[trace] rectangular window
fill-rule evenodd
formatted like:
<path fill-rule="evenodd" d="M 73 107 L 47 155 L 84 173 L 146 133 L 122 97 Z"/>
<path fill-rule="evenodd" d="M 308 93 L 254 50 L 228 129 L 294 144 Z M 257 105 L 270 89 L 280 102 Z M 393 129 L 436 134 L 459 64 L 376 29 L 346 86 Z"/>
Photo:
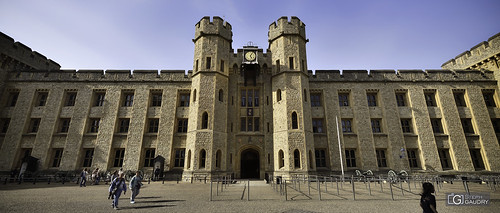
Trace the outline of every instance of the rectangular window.
<path fill-rule="evenodd" d="M 259 96 L 260 94 L 258 89 L 255 89 L 254 92 L 254 105 L 255 107 L 259 106 Z"/>
<path fill-rule="evenodd" d="M 313 129 L 313 133 L 322 133 L 324 132 L 323 127 L 323 119 L 312 119 Z"/>
<path fill-rule="evenodd" d="M 8 100 L 7 105 L 9 107 L 14 107 L 16 105 L 19 94 L 19 92 L 17 91 L 13 92 L 11 92 L 10 91 Z"/>
<path fill-rule="evenodd" d="M 244 132 L 245 130 L 246 132 L 246 117 L 241 117 L 240 120 L 240 131 Z"/>
<path fill-rule="evenodd" d="M 256 132 L 260 131 L 260 121 L 259 117 L 254 117 L 254 131 L 256 131 Z"/>
<path fill-rule="evenodd" d="M 347 93 L 339 93 L 339 106 L 343 107 L 344 106 L 349 106 L 349 94 Z"/>
<path fill-rule="evenodd" d="M 294 68 L 294 58 L 293 57 L 289 57 L 289 65 L 290 65 L 289 67 L 292 71 Z"/>
<path fill-rule="evenodd" d="M 241 90 L 241 106 L 246 106 L 246 90 Z"/>
<path fill-rule="evenodd" d="M 224 60 L 221 60 L 220 69 L 221 72 L 224 72 Z"/>
<path fill-rule="evenodd" d="M 342 131 L 345 133 L 351 133 L 352 131 L 352 119 L 343 119 L 341 120 L 342 126 Z"/>
<path fill-rule="evenodd" d="M 2 118 L 0 121 L 0 133 L 7 133 L 9 126 L 10 122 L 10 118 Z"/>
<path fill-rule="evenodd" d="M 418 160 L 417 156 L 418 150 L 414 149 L 408 149 L 407 151 L 408 157 L 410 168 L 419 168 L 418 164 Z"/>
<path fill-rule="evenodd" d="M 94 152 L 94 149 L 85 149 L 83 150 L 84 152 L 83 167 L 91 167 L 92 165 L 93 156 Z"/>
<path fill-rule="evenodd" d="M 28 132 L 31 133 L 36 133 L 38 131 L 41 119 L 39 118 L 32 118 L 30 122 L 30 124 Z"/>
<path fill-rule="evenodd" d="M 96 92 L 95 95 L 94 106 L 103 106 L 105 97 L 105 92 Z"/>
<path fill-rule="evenodd" d="M 47 99 L 48 95 L 48 92 L 38 92 L 37 96 L 36 105 L 37 106 L 45 106 L 46 104 Z"/>
<path fill-rule="evenodd" d="M 356 158 L 355 154 L 356 150 L 354 149 L 346 149 L 345 152 L 346 162 L 346 166 L 349 167 L 357 167 L 356 164 Z"/>
<path fill-rule="evenodd" d="M 148 132 L 151 133 L 158 133 L 159 123 L 159 118 L 150 118 L 149 121 Z"/>
<path fill-rule="evenodd" d="M 276 64 L 277 72 L 280 72 L 280 60 L 276 60 Z"/>
<path fill-rule="evenodd" d="M 247 90 L 247 100 L 248 104 L 247 105 L 248 107 L 252 107 L 253 105 L 253 91 L 251 90 Z"/>
<path fill-rule="evenodd" d="M 452 169 L 452 166 L 450 158 L 449 151 L 448 149 L 438 149 L 441 165 L 443 169 Z"/>
<path fill-rule="evenodd" d="M 371 119 L 372 132 L 375 133 L 381 133 L 382 131 L 381 124 L 381 120 L 379 119 Z"/>
<path fill-rule="evenodd" d="M 411 119 L 401 119 L 401 125 L 403 133 L 412 133 L 412 130 Z"/>
<path fill-rule="evenodd" d="M 368 106 L 374 107 L 377 106 L 377 94 L 375 93 L 367 93 L 367 98 Z"/>
<path fill-rule="evenodd" d="M 59 167 L 60 165 L 61 160 L 63 151 L 63 149 L 53 149 L 52 168 L 53 167 Z"/>
<path fill-rule="evenodd" d="M 144 167 L 152 167 L 154 166 L 155 150 L 154 148 L 149 148 L 151 149 L 146 149 L 145 152 L 144 163 Z"/>
<path fill-rule="evenodd" d="M 128 133 L 129 128 L 130 120 L 129 118 L 121 118 L 123 119 L 119 119 L 119 133 Z"/>
<path fill-rule="evenodd" d="M 470 153 L 474 168 L 477 170 L 485 169 L 484 168 L 484 163 L 482 158 L 481 151 L 480 149 L 470 149 Z"/>
<path fill-rule="evenodd" d="M 175 152 L 175 156 L 174 167 L 184 167 L 185 151 L 185 149 L 176 149 Z"/>
<path fill-rule="evenodd" d="M 89 133 L 97 133 L 99 129 L 100 122 L 100 118 L 90 118 L 89 121 L 90 124 L 89 129 Z"/>
<path fill-rule="evenodd" d="M 491 120 L 495 133 L 498 133 L 496 134 L 500 133 L 500 119 L 496 118 L 492 119 Z"/>
<path fill-rule="evenodd" d="M 459 91 L 455 91 L 453 95 L 454 95 L 455 102 L 457 107 L 467 107 L 465 100 L 464 96 L 465 98 L 464 92 Z"/>
<path fill-rule="evenodd" d="M 487 107 L 496 107 L 495 99 L 494 98 L 494 94 L 495 94 L 494 90 L 484 90 L 482 91 L 484 100 Z"/>
<path fill-rule="evenodd" d="M 321 105 L 321 93 L 310 93 L 311 105 L 313 107 L 320 107 Z"/>
<path fill-rule="evenodd" d="M 207 57 L 206 60 L 206 69 L 209 70 L 210 70 L 211 66 L 211 57 Z"/>
<path fill-rule="evenodd" d="M 435 98 L 435 93 L 433 92 L 427 92 L 425 93 L 424 93 L 426 104 L 429 107 L 433 107 L 437 106 Z"/>
<path fill-rule="evenodd" d="M 151 106 L 153 107 L 157 107 L 161 106 L 162 98 L 162 92 L 154 92 L 153 94 L 152 92 L 151 99 Z"/>
<path fill-rule="evenodd" d="M 179 133 L 186 133 L 188 128 L 188 119 L 179 118 L 178 120 L 178 124 L 177 131 Z"/>
<path fill-rule="evenodd" d="M 62 133 L 66 133 L 68 132 L 71 120 L 72 119 L 67 118 L 63 118 L 61 119 L 60 120 L 60 132 Z"/>
<path fill-rule="evenodd" d="M 316 163 L 316 167 L 326 167 L 326 150 L 324 149 L 316 149 L 315 152 Z"/>
<path fill-rule="evenodd" d="M 431 118 L 431 122 L 432 128 L 434 133 L 444 133 L 443 130 L 441 120 L 440 118 Z"/>
<path fill-rule="evenodd" d="M 385 151 L 384 149 L 377 149 L 376 151 L 377 161 L 378 167 L 387 167 L 387 161 Z"/>
<path fill-rule="evenodd" d="M 402 107 L 406 106 L 406 93 L 398 92 L 397 94 L 396 92 L 396 97 L 397 105 L 398 107 Z"/>
<path fill-rule="evenodd" d="M 115 154 L 114 158 L 113 167 L 121 167 L 123 166 L 123 162 L 124 158 L 125 149 L 115 149 Z"/>
<path fill-rule="evenodd" d="M 65 106 L 74 106 L 75 104 L 77 93 L 78 92 L 67 92 L 66 95 Z"/>
<path fill-rule="evenodd" d="M 134 93 L 132 92 L 125 92 L 123 96 L 123 105 L 121 106 L 126 107 L 131 107 L 133 104 L 134 97 Z"/>
<path fill-rule="evenodd" d="M 464 132 L 464 133 L 469 134 L 474 134 L 475 132 L 470 118 L 462 118 L 461 121 Z"/>
<path fill-rule="evenodd" d="M 196 61 L 195 68 L 195 72 L 199 71 L 198 70 L 199 64 L 198 58 Z"/>
<path fill-rule="evenodd" d="M 180 93 L 180 97 L 179 106 L 182 107 L 189 107 L 190 99 L 190 93 Z"/>

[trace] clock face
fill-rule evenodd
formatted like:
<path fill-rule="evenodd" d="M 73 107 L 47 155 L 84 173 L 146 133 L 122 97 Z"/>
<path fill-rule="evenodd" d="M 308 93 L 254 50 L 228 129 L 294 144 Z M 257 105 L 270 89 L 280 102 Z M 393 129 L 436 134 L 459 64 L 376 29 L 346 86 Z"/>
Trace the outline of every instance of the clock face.
<path fill-rule="evenodd" d="M 245 59 L 248 61 L 254 61 L 256 59 L 256 55 L 255 52 L 251 51 L 247 52 L 245 54 Z"/>

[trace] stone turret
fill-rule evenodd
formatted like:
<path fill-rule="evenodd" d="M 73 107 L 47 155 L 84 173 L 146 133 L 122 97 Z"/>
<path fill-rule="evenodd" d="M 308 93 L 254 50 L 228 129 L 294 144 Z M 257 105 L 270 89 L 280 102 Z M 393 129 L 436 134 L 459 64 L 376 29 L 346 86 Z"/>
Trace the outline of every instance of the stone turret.
<path fill-rule="evenodd" d="M 209 17 L 203 17 L 196 25 L 195 37 L 193 41 L 195 45 L 195 50 L 191 89 L 191 104 L 189 108 L 188 129 L 186 144 L 187 159 L 183 176 L 188 179 L 194 174 L 203 174 L 209 176 L 216 172 L 225 171 L 226 161 L 222 153 L 227 153 L 227 129 L 228 87 L 229 60 L 232 55 L 232 38 L 231 25 L 223 20 L 219 17 L 213 17 L 212 22 Z"/>
<path fill-rule="evenodd" d="M 272 80 L 273 100 L 273 109 L 274 125 L 273 134 L 274 148 L 275 164 L 275 175 L 280 175 L 287 176 L 292 173 L 307 173 L 315 170 L 314 165 L 314 140 L 312 132 L 311 115 L 311 105 L 307 100 L 309 84 L 309 77 L 307 73 L 306 60 L 306 50 L 305 25 L 297 18 L 293 16 L 289 22 L 287 17 L 282 17 L 276 22 L 272 23 L 269 27 L 269 48 L 272 54 L 273 76 Z"/>

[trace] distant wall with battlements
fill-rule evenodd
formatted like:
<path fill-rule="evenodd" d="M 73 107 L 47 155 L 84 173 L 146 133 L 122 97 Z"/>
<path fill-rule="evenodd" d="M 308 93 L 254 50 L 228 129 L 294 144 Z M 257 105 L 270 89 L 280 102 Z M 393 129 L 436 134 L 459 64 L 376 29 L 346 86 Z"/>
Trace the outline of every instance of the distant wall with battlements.
<path fill-rule="evenodd" d="M 471 48 L 471 49 L 460 54 L 454 58 L 444 63 L 441 67 L 444 69 L 486 69 L 495 71 L 500 69 L 500 33 L 499 33 L 482 42 Z"/>

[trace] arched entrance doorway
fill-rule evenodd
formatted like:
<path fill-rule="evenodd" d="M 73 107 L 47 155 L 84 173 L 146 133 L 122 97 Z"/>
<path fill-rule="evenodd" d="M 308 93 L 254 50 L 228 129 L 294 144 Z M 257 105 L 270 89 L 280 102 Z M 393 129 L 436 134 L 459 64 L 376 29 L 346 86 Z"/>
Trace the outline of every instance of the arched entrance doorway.
<path fill-rule="evenodd" d="M 247 149 L 241 152 L 241 178 L 260 178 L 260 164 L 259 155 L 258 151 L 257 151 L 253 149 Z"/>

